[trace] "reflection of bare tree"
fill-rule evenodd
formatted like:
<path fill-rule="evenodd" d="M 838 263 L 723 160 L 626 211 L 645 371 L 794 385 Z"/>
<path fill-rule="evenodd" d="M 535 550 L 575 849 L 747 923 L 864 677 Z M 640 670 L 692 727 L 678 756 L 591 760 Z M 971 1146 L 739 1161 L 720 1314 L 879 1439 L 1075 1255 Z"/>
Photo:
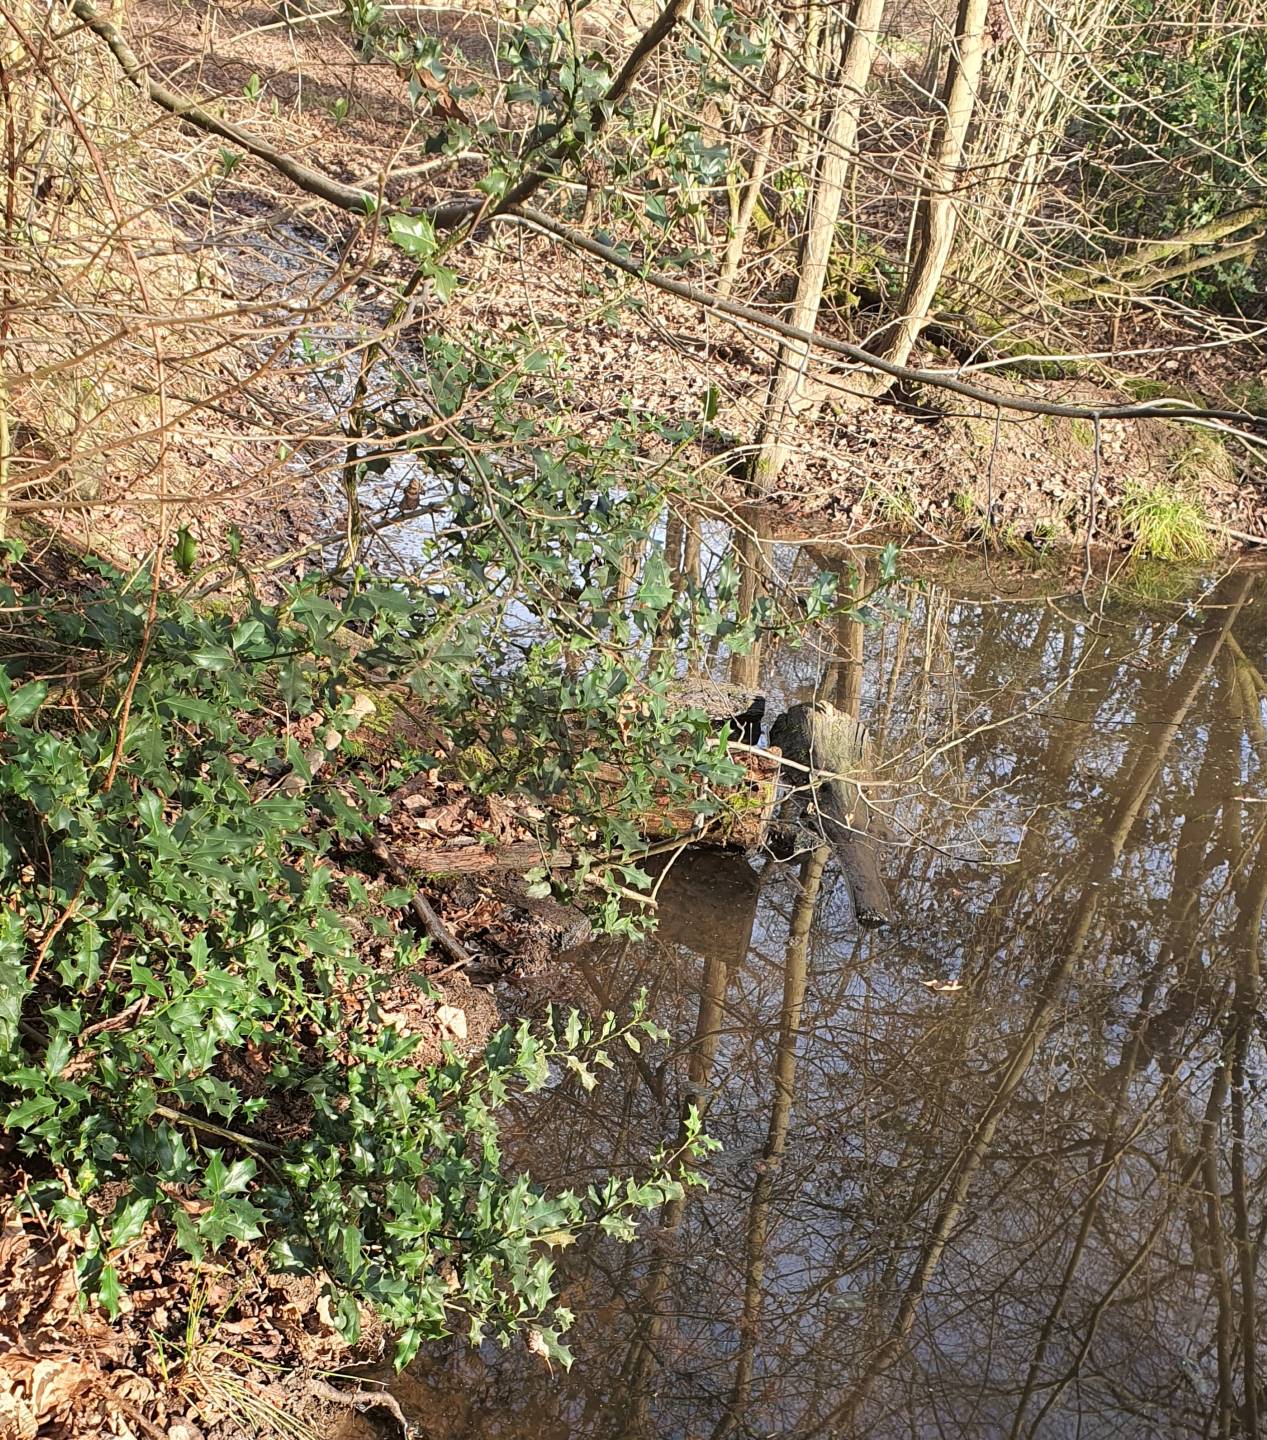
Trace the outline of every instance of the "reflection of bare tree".
<path fill-rule="evenodd" d="M 1260 1239 L 1251 1232 L 1247 1172 L 1246 1102 L 1249 1089 L 1247 1061 L 1258 1017 L 1261 988 L 1261 954 L 1264 911 L 1267 906 L 1267 837 L 1259 840 L 1258 856 L 1240 898 L 1240 912 L 1231 947 L 1237 964 L 1230 1028 L 1230 1168 L 1240 1300 L 1240 1337 L 1243 1384 L 1242 1423 L 1244 1433 L 1257 1437 L 1259 1405 L 1258 1379 L 1256 1274 Z"/>
<path fill-rule="evenodd" d="M 718 898 L 720 912 L 704 918 L 699 902 L 690 907 L 690 926 L 680 926 L 670 917 L 658 937 L 661 944 L 698 944 L 701 935 L 707 935 L 710 943 L 704 966 L 693 1038 L 687 1053 L 687 1076 L 679 1114 L 678 1145 L 683 1144 L 688 1107 L 707 1112 L 707 1088 L 725 1026 L 725 1009 L 729 976 L 746 954 L 752 934 L 759 880 L 740 860 L 705 853 L 687 860 L 674 878 L 690 895 L 690 882 L 710 884 L 710 898 Z M 640 1320 L 621 1371 L 621 1392 L 629 1398 L 627 1407 L 617 1407 L 615 1417 L 623 1434 L 641 1434 L 647 1425 L 646 1405 L 666 1318 L 661 1307 L 673 1260 L 673 1249 L 687 1204 L 685 1197 L 668 1202 L 662 1211 L 653 1262 L 637 1303 Z M 673 917 L 674 884 L 661 892 L 668 912 Z M 706 918 L 712 922 L 701 928 L 700 922 Z"/>
<path fill-rule="evenodd" d="M 1080 877 L 1082 888 L 1024 1030 L 1002 1069 L 1000 1079 L 950 1171 L 940 1205 L 889 1330 L 855 1386 L 825 1418 L 825 1427 L 850 1427 L 873 1382 L 896 1360 L 910 1332 L 930 1278 L 940 1261 L 951 1232 L 960 1219 L 969 1189 L 995 1136 L 999 1123 L 1049 1030 L 1064 987 L 1080 959 L 1103 894 L 1102 877 L 1112 870 L 1159 774 L 1165 755 L 1197 696 L 1212 662 L 1253 585 L 1246 577 L 1225 588 L 1215 621 L 1202 632 L 1171 688 L 1159 720 L 1144 734 L 1107 824 L 1090 844 Z"/>
<path fill-rule="evenodd" d="M 588 1098 L 563 1085 L 524 1129 L 534 1169 L 581 1185 L 624 1143 L 631 1154 L 675 1133 L 683 1104 L 706 1093 L 710 1128 L 724 1143 L 706 1198 L 671 1208 L 634 1251 L 601 1243 L 567 1252 L 579 1363 L 568 1376 L 538 1374 L 528 1356 L 462 1378 L 463 1434 L 500 1436 L 860 1435 L 1168 1440 L 1253 1434 L 1261 1419 L 1262 1248 L 1267 1236 L 1267 1134 L 1257 1088 L 1263 1083 L 1261 951 L 1267 871 L 1264 621 L 1250 603 L 1254 582 L 1231 576 L 1195 617 L 1165 618 L 907 592 L 904 612 L 867 631 L 859 708 L 882 735 L 899 825 L 901 922 L 883 935 L 859 935 L 833 867 L 826 869 L 800 954 L 787 944 L 806 896 L 786 869 L 767 869 L 754 928 L 718 871 L 665 882 L 662 936 L 586 964 L 595 1004 L 618 1004 L 647 982 L 660 1020 L 685 1042 L 674 1062 L 624 1055 L 621 1076 Z M 763 685 L 777 698 L 814 694 L 829 663 L 837 698 L 853 641 L 833 619 L 816 647 L 767 655 Z"/>
<path fill-rule="evenodd" d="M 841 611 L 837 624 L 837 654 L 830 668 L 824 697 L 832 700 L 838 710 L 856 721 L 861 719 L 861 703 L 863 688 L 865 627 L 853 609 Z M 855 589 L 860 596 L 866 592 L 866 562 L 859 558 L 854 561 Z"/>
<path fill-rule="evenodd" d="M 749 1209 L 744 1254 L 744 1296 L 739 1349 L 729 1401 L 714 1433 L 718 1438 L 738 1429 L 748 1400 L 761 1320 L 762 1290 L 773 1179 L 785 1152 L 795 1090 L 797 1059 L 807 978 L 808 941 L 829 848 L 821 845 L 801 860 L 800 885 L 789 931 L 768 1128 Z"/>
<path fill-rule="evenodd" d="M 746 524 L 736 528 L 733 547 L 735 563 L 739 578 L 736 612 L 739 619 L 746 621 L 752 616 L 755 606 L 765 592 L 767 562 L 761 548 L 765 537 L 759 518 L 750 529 Z M 754 689 L 759 681 L 762 663 L 762 642 L 758 638 L 746 654 L 732 656 L 730 679 L 737 686 Z"/>

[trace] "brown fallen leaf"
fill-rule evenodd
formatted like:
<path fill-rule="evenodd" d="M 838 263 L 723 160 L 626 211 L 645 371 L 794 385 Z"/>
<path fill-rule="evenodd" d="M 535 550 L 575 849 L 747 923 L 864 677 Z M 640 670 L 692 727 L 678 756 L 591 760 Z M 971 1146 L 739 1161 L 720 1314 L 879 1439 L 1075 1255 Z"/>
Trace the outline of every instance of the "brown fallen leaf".
<path fill-rule="evenodd" d="M 528 1351 L 544 1360 L 548 1371 L 552 1372 L 552 1363 L 548 1347 L 542 1332 L 533 1326 L 527 1332 L 526 1342 Z"/>
<path fill-rule="evenodd" d="M 42 1423 L 68 1409 L 83 1392 L 94 1387 L 98 1378 L 97 1373 L 64 1357 L 37 1361 L 31 1376 L 31 1405 Z"/>
<path fill-rule="evenodd" d="M 15 1394 L 0 1389 L 0 1440 L 35 1440 L 39 1427 L 39 1423 L 31 1407 Z"/>

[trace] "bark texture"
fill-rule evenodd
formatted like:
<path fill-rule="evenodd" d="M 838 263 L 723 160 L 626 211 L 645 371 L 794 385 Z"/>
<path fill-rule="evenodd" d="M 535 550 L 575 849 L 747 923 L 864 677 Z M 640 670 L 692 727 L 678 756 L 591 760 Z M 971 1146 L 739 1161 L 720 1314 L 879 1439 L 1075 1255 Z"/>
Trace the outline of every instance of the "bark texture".
<path fill-rule="evenodd" d="M 887 888 L 880 872 L 875 843 L 870 833 L 874 818 L 861 784 L 862 770 L 868 761 L 869 741 L 865 727 L 849 715 L 843 714 L 827 701 L 794 705 L 774 723 L 769 736 L 788 763 L 784 776 L 792 785 L 804 822 L 820 832 L 832 846 L 848 883 L 858 923 L 870 928 L 890 924 L 892 911 Z"/>
<path fill-rule="evenodd" d="M 916 217 L 916 242 L 908 279 L 900 304 L 901 314 L 885 338 L 882 357 L 895 364 L 905 364 L 930 315 L 951 254 L 957 227 L 957 191 L 969 128 L 977 97 L 985 51 L 985 29 L 990 0 L 960 0 L 956 21 L 956 35 L 942 96 L 943 111 L 933 138 L 933 146 Z M 873 380 L 877 394 L 889 389 L 892 380 L 879 375 Z"/>
<path fill-rule="evenodd" d="M 884 0 L 853 0 L 849 8 L 837 64 L 825 103 L 817 171 L 799 249 L 797 288 L 788 319 L 799 330 L 815 330 L 836 233 L 842 195 L 857 142 L 862 104 L 872 68 Z M 800 409 L 812 408 L 816 400 L 807 383 L 811 346 L 794 341 L 781 347 L 759 439 L 760 448 L 753 467 L 752 484 L 758 495 L 767 492 L 777 480 L 789 452 L 784 434 L 788 419 Z"/>

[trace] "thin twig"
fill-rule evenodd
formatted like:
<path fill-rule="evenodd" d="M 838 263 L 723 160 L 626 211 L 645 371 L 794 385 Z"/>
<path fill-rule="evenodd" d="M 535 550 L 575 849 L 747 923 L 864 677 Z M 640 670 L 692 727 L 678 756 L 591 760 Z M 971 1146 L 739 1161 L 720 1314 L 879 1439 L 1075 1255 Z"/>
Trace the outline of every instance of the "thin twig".
<path fill-rule="evenodd" d="M 432 906 L 414 886 L 415 882 L 407 868 L 400 859 L 378 835 L 368 837 L 367 846 L 376 859 L 399 881 L 412 887 L 409 908 L 427 933 L 452 961 L 455 968 L 472 965 L 472 957 L 446 927 Z"/>
<path fill-rule="evenodd" d="M 997 392 L 963 381 L 949 371 L 923 369 L 884 360 L 865 348 L 793 326 L 762 311 L 651 270 L 648 263 L 591 237 L 509 197 L 484 212 L 485 199 L 452 201 L 427 209 L 400 207 L 406 213 L 425 213 L 438 228 L 452 228 L 481 214 L 485 220 L 525 224 L 644 283 L 704 309 L 841 358 L 864 370 L 875 371 L 912 384 L 942 389 L 985 405 L 1022 413 L 1088 420 L 1146 418 L 1217 421 L 1243 436 L 1242 426 L 1267 430 L 1267 414 L 1245 409 L 1215 409 L 1198 405 L 1149 402 L 1099 406 L 1066 404 Z M 364 219 L 377 215 L 383 196 L 343 183 L 276 150 L 244 128 L 224 122 L 190 98 L 180 96 L 152 79 L 119 30 L 87 0 L 68 0 L 73 13 L 108 46 L 126 76 L 147 98 L 184 121 L 235 143 L 291 180 L 300 189 Z"/>

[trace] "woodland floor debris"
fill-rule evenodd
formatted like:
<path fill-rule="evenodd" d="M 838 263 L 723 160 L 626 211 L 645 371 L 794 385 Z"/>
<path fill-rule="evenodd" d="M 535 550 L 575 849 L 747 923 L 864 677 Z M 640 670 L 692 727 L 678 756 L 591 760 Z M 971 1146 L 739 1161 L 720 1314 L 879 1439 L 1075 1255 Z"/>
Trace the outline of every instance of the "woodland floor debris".
<path fill-rule="evenodd" d="M 78 1304 L 74 1248 L 22 1211 L 27 1176 L 10 1153 L 0 1258 L 0 1434 L 167 1436 L 169 1440 L 227 1440 L 288 1416 L 294 1436 L 331 1428 L 343 1401 L 331 1399 L 328 1374 L 381 1351 L 386 1337 L 368 1321 L 356 1352 L 338 1340 L 314 1284 L 269 1273 L 249 1242 L 227 1247 L 222 1265 L 196 1269 L 151 1222 L 119 1254 L 126 1303 L 121 1324 L 109 1326 Z M 1015 418 L 920 391 L 862 410 L 845 404 L 793 429 L 793 458 L 770 500 L 785 519 L 825 539 L 871 540 L 899 534 L 1038 552 L 1142 544 L 1138 490 L 1162 481 L 1220 543 L 1263 538 L 1260 497 L 1217 440 L 1153 420 L 1135 425 Z M 291 366 L 292 346 L 323 339 L 293 323 L 284 272 L 324 274 L 336 291 L 344 340 L 381 326 L 408 265 L 378 234 L 350 236 L 346 216 L 324 227 L 256 169 L 228 183 L 241 158 L 203 139 L 189 153 L 207 171 L 163 241 L 178 250 L 238 246 L 238 268 L 218 265 L 199 302 L 237 301 L 260 318 L 260 333 L 224 366 L 231 389 L 275 343 L 282 363 L 266 381 L 237 389 L 210 436 L 173 433 L 163 438 L 164 503 L 213 556 L 230 528 L 250 559 L 293 557 L 292 572 L 340 544 L 341 482 L 356 474 L 360 429 L 340 429 L 350 375 Z M 532 384 L 587 435 L 601 436 L 630 418 L 657 420 L 666 434 L 704 424 L 705 443 L 682 452 L 687 466 L 711 472 L 719 515 L 738 498 L 769 385 L 770 344 L 631 279 L 599 287 L 597 267 L 536 236 L 503 230 L 470 245 L 468 283 L 450 303 L 428 294 L 412 324 L 420 331 L 433 313 L 493 336 L 529 333 L 547 362 Z M 294 30 L 257 4 L 187 10 L 149 0 L 128 22 L 154 66 L 217 96 L 221 109 L 347 180 L 372 176 L 417 126 L 403 76 L 391 64 L 367 63 L 338 24 Z M 420 1040 L 420 1059 L 477 1051 L 499 1022 L 496 1004 L 478 979 L 520 975 L 574 936 L 567 917 L 542 909 L 548 897 L 515 893 L 477 867 L 400 902 L 400 873 L 359 875 L 352 856 L 334 857 L 334 886 L 364 885 L 372 904 L 354 932 L 358 961 L 381 977 L 392 956 L 383 934 L 411 911 L 432 937 L 451 936 L 450 953 L 418 975 L 393 972 L 376 993 L 354 975 L 337 992 L 349 1037 L 394 1032 Z M 385 818 L 383 844 L 413 844 L 415 859 L 533 844 L 534 829 L 496 799 L 426 772 Z M 1209 357 L 1160 358 L 1183 334 L 1182 317 L 1158 313 L 1127 338 L 1140 360 L 1127 377 L 1090 366 L 1074 379 L 1029 381 L 1028 393 L 1096 405 L 1128 397 L 1140 381 L 1170 393 L 1232 394 L 1238 380 Z M 53 526 L 66 541 L 135 559 L 152 544 L 152 514 L 135 509 L 135 483 L 154 452 L 142 446 L 136 475 L 106 467 L 102 496 L 71 495 Z M 262 1101 L 255 1138 L 277 1146 L 304 1134 L 313 1117 L 289 1094 L 284 1104 L 261 1087 L 266 1065 L 248 1048 L 220 1064 L 241 1092 Z M 786 300 L 782 259 L 759 284 L 745 278 L 746 298 L 776 315 Z M 488 58 L 488 33 L 458 13 L 470 52 Z M 22 435 L 21 460 L 36 461 L 46 437 Z M 821 326 L 830 333 L 857 317 L 825 315 Z M 315 738 L 299 724 L 288 738 L 302 749 Z"/>
<path fill-rule="evenodd" d="M 792 458 L 769 501 L 787 517 L 821 537 L 864 543 L 889 538 L 959 542 L 985 539 L 998 547 L 1074 552 L 1089 542 L 1127 550 L 1141 544 L 1123 502 L 1133 490 L 1160 484 L 1196 507 L 1217 550 L 1267 538 L 1261 490 L 1240 467 L 1241 456 L 1211 432 L 1155 420 L 1101 423 L 1000 413 L 930 391 L 791 423 Z M 698 461 L 713 469 L 721 495 L 747 500 L 741 484 L 765 401 L 771 362 L 769 346 L 684 302 L 626 279 L 613 288 L 593 263 L 533 234 L 502 231 L 485 234 L 467 253 L 476 274 L 444 309 L 445 323 L 501 333 L 532 332 L 544 353 L 567 354 L 566 377 L 541 377 L 573 420 L 597 436 L 630 415 L 690 425 L 715 408 Z M 351 37 L 334 22 L 292 30 L 260 23 L 261 12 L 251 4 L 222 8 L 188 41 L 161 0 L 149 0 L 132 19 L 133 32 L 163 67 L 178 69 L 196 54 L 203 85 L 261 134 L 343 177 L 372 176 L 415 123 L 400 76 L 390 65 L 360 59 Z M 1064 379 L 1036 379 L 1031 355 L 1023 383 L 998 366 L 988 377 L 995 389 L 1087 404 L 1128 403 L 1142 392 L 1235 405 L 1247 391 L 1246 355 L 1194 345 L 1182 308 L 1157 308 L 1125 317 L 1086 311 L 1087 353 L 1120 352 L 1119 369 L 1088 361 Z M 475 64 L 493 52 L 487 19 L 447 15 L 428 22 L 453 28 Z M 768 267 L 774 279 L 744 297 L 777 313 L 784 258 Z M 402 258 L 379 246 L 366 274 L 386 280 L 402 270 Z M 279 200 L 272 175 L 256 167 L 261 198 Z M 299 536 L 320 530 L 307 495 Z M 232 234 L 232 191 L 216 224 Z M 252 73 L 262 78 L 259 98 L 241 96 Z M 420 181 L 409 198 L 434 199 Z M 829 306 L 819 324 L 830 335 L 834 323 Z M 363 302 L 376 293 L 372 282 L 356 290 Z M 296 240 L 298 263 L 312 243 Z"/>

